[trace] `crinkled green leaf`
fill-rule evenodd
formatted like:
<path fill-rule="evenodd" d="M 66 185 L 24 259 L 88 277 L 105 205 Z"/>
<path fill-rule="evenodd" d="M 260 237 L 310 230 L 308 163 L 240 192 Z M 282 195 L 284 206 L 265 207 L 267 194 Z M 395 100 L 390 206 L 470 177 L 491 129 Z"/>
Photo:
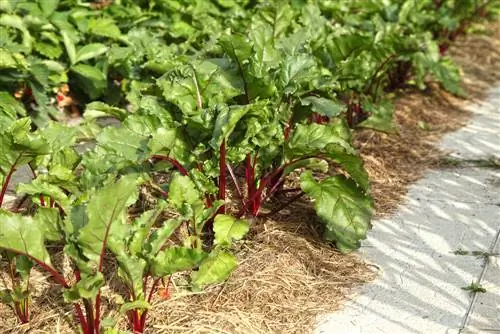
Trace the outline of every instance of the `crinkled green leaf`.
<path fill-rule="evenodd" d="M 362 105 L 362 109 L 366 112 L 370 113 L 369 118 L 362 122 L 357 126 L 361 127 L 370 128 L 379 131 L 389 133 L 397 133 L 397 128 L 394 122 L 393 117 L 394 107 L 391 103 L 387 101 L 383 101 L 377 104 L 374 104 L 366 100 Z"/>
<path fill-rule="evenodd" d="M 249 224 L 247 220 L 237 219 L 229 215 L 219 214 L 214 218 L 213 228 L 215 236 L 215 244 L 222 246 L 230 246 L 234 240 L 240 240 L 248 233 L 249 229 Z"/>
<path fill-rule="evenodd" d="M 38 178 L 27 184 L 19 184 L 17 187 L 17 193 L 24 193 L 32 196 L 34 202 L 40 205 L 39 195 L 48 196 L 56 201 L 63 209 L 67 210 L 70 204 L 70 200 L 63 190 L 56 186 L 42 181 L 42 180 Z"/>
<path fill-rule="evenodd" d="M 307 195 L 313 199 L 317 214 L 324 225 L 324 240 L 335 242 L 338 248 L 343 252 L 349 252 L 360 247 L 360 240 L 365 238 L 367 232 L 371 227 L 372 203 L 371 198 L 363 193 L 361 189 L 357 187 L 356 183 L 348 179 L 341 175 L 329 177 L 319 182 L 315 180 L 310 172 L 306 172 L 301 175 L 301 187 Z"/>
<path fill-rule="evenodd" d="M 294 130 L 291 138 L 288 144 L 287 156 L 291 159 L 302 156 L 314 154 L 323 151 L 327 145 L 335 144 L 343 148 L 347 153 L 354 154 L 356 153 L 350 142 L 350 136 L 347 128 L 345 124 L 340 122 L 323 125 L 314 123 L 305 125 L 299 123 Z"/>
<path fill-rule="evenodd" d="M 169 187 L 169 191 L 168 202 L 186 218 L 193 218 L 199 215 L 201 215 L 204 208 L 204 204 L 200 197 L 200 194 L 195 185 L 188 176 L 183 176 L 177 173 L 175 173 L 171 181 Z"/>
<path fill-rule="evenodd" d="M 154 259 L 151 269 L 153 276 L 157 277 L 161 277 L 173 274 L 174 273 L 193 269 L 193 268 L 197 267 L 206 256 L 205 252 L 199 249 L 188 248 L 184 247 L 172 247 L 159 252 L 157 256 Z"/>
<path fill-rule="evenodd" d="M 345 104 L 340 103 L 332 100 L 320 97 L 310 96 L 302 99 L 301 100 L 302 105 L 310 105 L 313 112 L 316 112 L 324 116 L 331 117 L 335 117 L 339 116 L 343 112 L 344 112 L 346 108 Z"/>
<path fill-rule="evenodd" d="M 116 39 L 121 37 L 121 33 L 120 30 L 116 24 L 113 19 L 107 18 L 97 18 L 95 19 L 91 19 L 88 24 L 90 33 L 95 35 L 112 38 Z"/>
<path fill-rule="evenodd" d="M 105 283 L 105 280 L 101 272 L 97 272 L 96 274 L 87 276 L 82 276 L 81 280 L 76 283 L 69 288 L 64 290 L 63 294 L 65 302 L 71 303 L 76 302 L 82 299 L 89 299 L 91 300 L 95 298 L 99 292 L 101 288 Z"/>
<path fill-rule="evenodd" d="M 41 41 L 36 41 L 34 45 L 35 50 L 44 56 L 50 59 L 56 59 L 60 57 L 63 52 L 63 51 L 60 46 L 52 43 L 49 43 Z"/>
<path fill-rule="evenodd" d="M 251 105 L 245 105 L 243 106 L 233 106 L 229 107 L 225 106 L 220 106 L 218 109 L 219 113 L 218 113 L 212 137 L 210 144 L 214 149 L 218 150 L 219 147 L 224 139 L 226 139 L 233 131 L 237 124 L 246 113 L 248 113 L 251 108 Z"/>
<path fill-rule="evenodd" d="M 192 284 L 196 288 L 201 288 L 207 285 L 221 282 L 227 279 L 232 272 L 237 266 L 238 262 L 235 256 L 225 251 L 214 251 L 206 258 L 205 258 L 199 267 L 198 271 L 194 271 L 191 275 Z"/>
<path fill-rule="evenodd" d="M 15 120 L 16 120 L 18 116 L 26 116 L 26 111 L 22 105 L 22 104 L 17 101 L 13 96 L 6 92 L 0 92 L 0 129 L 6 128 L 9 125 Z"/>
<path fill-rule="evenodd" d="M 192 154 L 192 149 L 181 128 L 158 128 L 153 134 L 149 143 L 149 147 L 152 154 L 157 154 L 167 156 L 176 160 L 183 165 L 187 165 Z"/>
<path fill-rule="evenodd" d="M 128 160 L 128 161 L 135 162 L 146 158 L 148 151 L 147 144 L 148 146 L 148 138 L 124 128 L 107 127 L 98 135 L 97 140 L 99 146 L 109 153 Z"/>

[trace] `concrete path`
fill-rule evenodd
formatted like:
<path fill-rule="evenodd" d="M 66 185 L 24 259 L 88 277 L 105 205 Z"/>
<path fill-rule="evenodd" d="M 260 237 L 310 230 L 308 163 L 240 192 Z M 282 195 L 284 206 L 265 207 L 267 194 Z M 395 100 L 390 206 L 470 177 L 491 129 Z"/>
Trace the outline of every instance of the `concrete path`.
<path fill-rule="evenodd" d="M 374 222 L 374 228 L 359 251 L 366 260 L 380 268 L 379 278 L 363 287 L 359 294 L 353 297 L 341 311 L 321 317 L 315 333 L 334 334 L 364 333 L 368 334 L 389 333 L 393 334 L 418 333 L 432 334 L 447 333 L 500 333 L 500 168 L 473 167 L 479 160 L 500 159 L 500 86 L 492 90 L 485 102 L 469 107 L 476 115 L 466 127 L 445 137 L 441 144 L 442 149 L 451 151 L 451 156 L 457 159 L 457 168 L 431 171 L 425 177 L 410 188 L 405 201 L 396 214 L 389 218 Z M 477 281 L 486 289 L 486 293 L 472 293 L 461 289 Z"/>

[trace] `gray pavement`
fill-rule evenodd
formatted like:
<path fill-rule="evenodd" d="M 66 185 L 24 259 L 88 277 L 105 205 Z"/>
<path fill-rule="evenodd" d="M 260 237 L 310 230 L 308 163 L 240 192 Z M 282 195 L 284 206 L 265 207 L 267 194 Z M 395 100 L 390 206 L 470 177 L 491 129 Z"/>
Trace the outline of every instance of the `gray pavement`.
<path fill-rule="evenodd" d="M 460 167 L 429 171 L 424 178 L 412 186 L 398 212 L 389 218 L 377 221 L 360 250 L 361 256 L 381 270 L 378 279 L 366 285 L 354 295 L 342 310 L 322 316 L 318 321 L 316 333 L 334 334 L 423 333 L 427 334 L 450 333 L 500 333 L 500 205 L 500 169 L 477 167 L 466 165 Z M 440 146 L 458 160 L 500 159 L 500 86 L 492 89 L 486 101 L 469 107 L 475 114 L 467 126 L 444 137 Z M 472 282 L 478 282 L 486 289 L 486 293 L 472 293 L 462 289 Z"/>

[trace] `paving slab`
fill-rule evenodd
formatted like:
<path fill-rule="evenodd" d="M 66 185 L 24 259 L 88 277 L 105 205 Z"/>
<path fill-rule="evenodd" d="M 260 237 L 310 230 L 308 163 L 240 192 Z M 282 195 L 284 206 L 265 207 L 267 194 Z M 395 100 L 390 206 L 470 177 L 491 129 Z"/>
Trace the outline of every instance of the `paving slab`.
<path fill-rule="evenodd" d="M 467 109 L 475 114 L 474 118 L 464 127 L 457 131 L 444 136 L 440 146 L 444 150 L 450 151 L 452 156 L 456 158 L 467 159 L 483 159 L 489 157 L 493 157 L 500 158 L 500 119 L 499 115 L 500 101 L 500 86 L 496 86 L 490 90 L 485 100 L 482 103 L 469 105 Z"/>
<path fill-rule="evenodd" d="M 444 170 L 435 170 L 427 172 L 425 178 L 409 189 L 406 197 L 410 200 L 430 199 L 443 202 L 456 201 L 460 201 L 464 203 L 484 203 L 500 205 L 500 169 L 477 168 L 473 167 L 469 168 L 456 168 Z"/>
<path fill-rule="evenodd" d="M 32 179 L 32 174 L 30 169 L 28 165 L 21 166 L 13 173 L 5 194 L 4 203 L 4 207 L 8 207 L 15 202 L 17 197 L 16 192 L 16 188 L 19 183 L 29 183 Z"/>
<path fill-rule="evenodd" d="M 472 333 L 484 331 L 496 331 L 500 332 L 500 285 L 498 284 L 500 279 L 500 257 L 494 256 L 489 258 L 487 267 L 484 275 L 481 281 L 481 285 L 486 289 L 486 293 L 478 293 L 469 317 L 465 325 L 465 330 L 461 333 Z"/>
<path fill-rule="evenodd" d="M 495 243 L 500 229 L 500 169 L 471 167 L 466 167 L 429 171 L 424 178 L 412 186 L 397 213 L 388 218 L 375 221 L 374 226 L 359 251 L 362 257 L 380 269 L 380 276 L 374 281 L 361 288 L 340 311 L 320 317 L 315 332 L 323 334 L 386 333 L 404 334 L 409 333 L 425 334 L 454 333 L 461 334 L 500 333 L 500 277 L 499 256 L 474 256 L 473 251 L 500 254 L 500 243 Z M 500 159 L 500 85 L 492 90 L 485 102 L 469 107 L 476 114 L 467 126 L 445 137 L 440 146 L 457 159 L 471 160 Z M 470 293 L 461 288 L 478 281 L 485 286 L 487 292 L 483 294 Z"/>

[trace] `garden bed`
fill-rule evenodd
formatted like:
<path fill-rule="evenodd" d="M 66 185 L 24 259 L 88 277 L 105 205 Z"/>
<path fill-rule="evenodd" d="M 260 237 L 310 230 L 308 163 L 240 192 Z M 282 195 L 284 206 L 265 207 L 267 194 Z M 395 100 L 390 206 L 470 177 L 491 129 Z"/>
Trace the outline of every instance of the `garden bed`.
<path fill-rule="evenodd" d="M 312 330 L 317 316 L 338 309 L 353 288 L 369 281 L 376 275 L 376 268 L 363 262 L 354 254 L 343 254 L 333 246 L 321 240 L 324 228 L 319 222 L 309 200 L 301 199 L 269 218 L 255 217 L 249 219 L 251 227 L 247 238 L 234 244 L 232 248 L 240 263 L 226 282 L 206 287 L 203 292 L 193 292 L 184 273 L 174 274 L 172 279 L 165 282 L 158 280 L 159 293 L 152 294 L 147 333 L 214 333 L 303 333 Z M 470 36 L 458 40 L 450 50 L 452 57 L 463 69 L 465 89 L 469 94 L 469 99 L 457 98 L 439 88 L 438 84 L 428 83 L 425 90 L 396 90 L 398 97 L 395 110 L 395 117 L 398 134 L 387 134 L 367 129 L 355 129 L 354 144 L 358 149 L 372 186 L 371 191 L 377 215 L 388 214 L 395 209 L 410 184 L 422 176 L 425 169 L 439 163 L 442 155 L 432 144 L 444 133 L 455 130 L 466 122 L 468 115 L 464 108 L 467 103 L 480 96 L 487 86 L 498 79 L 499 60 L 498 47 L 498 24 L 490 28 L 497 33 L 492 36 Z M 52 279 L 35 266 L 30 277 L 31 303 L 31 319 L 29 324 L 19 325 L 10 308 L 0 305 L 0 329 L 6 332 L 72 332 L 75 327 L 73 306 L 63 303 L 59 288 L 48 282 Z M 123 286 L 116 284 L 116 261 L 108 252 L 104 256 L 105 265 L 102 271 L 107 282 L 100 292 L 104 317 L 119 319 L 117 328 L 127 329 L 126 318 L 117 312 L 123 302 L 118 296 L 123 292 Z M 72 277 L 73 266 L 61 248 L 55 245 L 49 249 L 55 267 L 66 277 Z M 8 273 L 4 269 L 0 285 L 9 286 Z M 141 205 L 148 206 L 148 193 L 140 192 Z M 228 199 L 235 198 L 236 188 L 228 186 Z M 292 173 L 288 183 L 299 184 L 298 176 Z M 320 124 L 325 121 L 314 112 L 312 118 Z M 356 173 L 346 164 L 349 173 L 342 171 L 338 175 Z M 329 175 L 319 175 L 318 180 L 324 180 Z M 123 112 L 112 109 L 106 112 L 117 113 Z M 270 209 L 279 204 L 271 202 Z M 172 182 L 169 175 L 164 182 Z M 154 188 L 161 193 L 166 190 Z"/>

